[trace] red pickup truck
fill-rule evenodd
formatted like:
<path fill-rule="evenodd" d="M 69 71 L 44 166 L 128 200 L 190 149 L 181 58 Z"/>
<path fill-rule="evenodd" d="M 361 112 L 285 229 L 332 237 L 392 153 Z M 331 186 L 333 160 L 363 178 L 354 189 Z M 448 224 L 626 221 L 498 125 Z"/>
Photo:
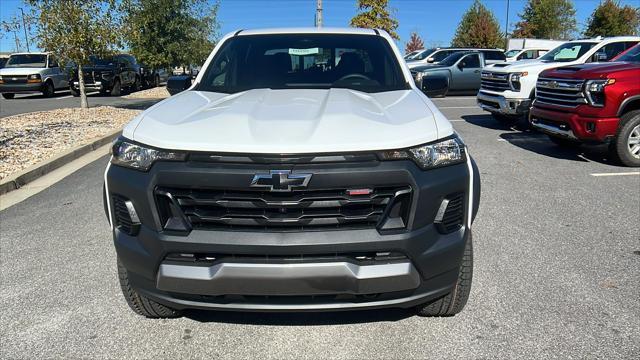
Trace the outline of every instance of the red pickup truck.
<path fill-rule="evenodd" d="M 547 70 L 540 74 L 536 87 L 536 97 L 529 119 L 532 127 L 547 134 L 554 143 L 563 146 L 572 146 L 589 143 L 608 143 L 612 158 L 627 166 L 640 167 L 640 45 L 637 45 L 608 63 L 574 65 Z"/>

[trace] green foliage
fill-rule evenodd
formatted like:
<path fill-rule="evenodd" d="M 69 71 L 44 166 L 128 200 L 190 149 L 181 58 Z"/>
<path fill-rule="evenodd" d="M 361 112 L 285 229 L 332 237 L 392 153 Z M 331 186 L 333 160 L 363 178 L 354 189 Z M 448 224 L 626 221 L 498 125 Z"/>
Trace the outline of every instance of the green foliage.
<path fill-rule="evenodd" d="M 115 0 L 31 0 L 30 2 L 38 17 L 38 32 L 39 47 L 47 51 L 51 51 L 60 59 L 73 62 L 82 65 L 89 63 L 89 56 L 93 55 L 100 56 L 107 56 L 113 53 L 120 44 L 120 20 L 117 16 Z"/>
<path fill-rule="evenodd" d="M 364 28 L 375 28 L 382 29 L 388 32 L 394 39 L 399 40 L 399 35 L 395 32 L 399 25 L 398 21 L 392 17 L 388 8 L 388 0 L 357 0 L 359 13 L 351 19 L 350 25 L 353 27 Z"/>
<path fill-rule="evenodd" d="M 481 1 L 475 0 L 471 7 L 467 10 L 457 28 L 456 33 L 452 41 L 452 46 L 459 47 L 499 48 L 503 46 L 504 40 L 498 22 L 493 13 L 484 6 Z"/>
<path fill-rule="evenodd" d="M 609 0 L 604 0 L 594 11 L 589 19 L 587 28 L 583 34 L 588 37 L 634 35 L 639 33 L 640 17 L 640 8 L 635 8 L 631 6 L 621 6 L 619 1 Z"/>
<path fill-rule="evenodd" d="M 406 43 L 405 50 L 405 54 L 408 54 L 414 51 L 419 50 L 424 48 L 424 43 L 420 36 L 415 32 L 412 32 L 410 36 L 410 40 Z"/>
<path fill-rule="evenodd" d="M 197 65 L 202 65 L 213 48 L 218 34 L 219 24 L 217 20 L 218 2 L 211 5 L 205 0 L 124 0 L 123 7 L 125 15 L 126 35 L 127 43 L 131 52 L 145 65 L 156 68 L 165 67 Z"/>
<path fill-rule="evenodd" d="M 516 28 L 512 34 L 513 37 L 522 38 L 559 39 L 566 40 L 572 38 L 577 28 L 575 16 L 576 12 L 571 0 L 529 0 L 522 14 L 519 14 L 521 21 L 516 24 Z"/>

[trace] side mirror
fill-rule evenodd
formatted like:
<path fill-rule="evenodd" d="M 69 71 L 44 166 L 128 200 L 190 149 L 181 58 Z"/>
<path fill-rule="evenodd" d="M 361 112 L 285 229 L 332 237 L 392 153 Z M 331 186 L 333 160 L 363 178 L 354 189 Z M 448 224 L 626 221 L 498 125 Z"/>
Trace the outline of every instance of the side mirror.
<path fill-rule="evenodd" d="M 189 88 L 192 84 L 192 77 L 188 75 L 181 75 L 177 76 L 172 76 L 168 78 L 167 83 L 167 89 L 170 94 L 174 95 L 183 91 Z"/>
<path fill-rule="evenodd" d="M 432 57 L 430 57 L 426 59 L 428 63 L 434 63 L 435 61 L 436 60 Z"/>
<path fill-rule="evenodd" d="M 604 62 L 608 60 L 608 57 L 606 53 L 602 52 L 596 52 L 593 57 L 593 61 L 596 62 Z"/>

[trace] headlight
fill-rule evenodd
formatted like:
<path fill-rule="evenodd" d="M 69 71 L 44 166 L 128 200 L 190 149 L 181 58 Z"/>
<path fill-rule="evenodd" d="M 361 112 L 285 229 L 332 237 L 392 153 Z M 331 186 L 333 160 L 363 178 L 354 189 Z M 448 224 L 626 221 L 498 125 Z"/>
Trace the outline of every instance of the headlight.
<path fill-rule="evenodd" d="M 27 77 L 27 82 L 41 82 L 41 75 L 39 74 L 32 74 Z"/>
<path fill-rule="evenodd" d="M 391 160 L 410 159 L 423 169 L 430 169 L 466 162 L 466 153 L 465 146 L 461 139 L 456 135 L 447 139 L 406 149 L 396 150 L 389 150 L 380 152 L 379 156 L 384 160 Z"/>
<path fill-rule="evenodd" d="M 520 91 L 521 88 L 520 79 L 528 75 L 528 72 L 520 72 L 518 73 L 513 73 L 509 74 L 509 84 L 512 90 L 515 91 Z"/>
<path fill-rule="evenodd" d="M 111 163 L 122 166 L 143 171 L 147 171 L 156 161 L 182 161 L 186 159 L 186 154 L 184 153 L 149 148 L 142 145 L 131 142 L 125 138 L 121 137 L 114 142 L 112 149 L 112 158 Z"/>
<path fill-rule="evenodd" d="M 594 106 L 600 107 L 604 107 L 605 97 L 605 86 L 613 84 L 617 81 L 614 79 L 606 79 L 604 80 L 591 80 L 587 81 L 584 88 L 585 94 L 590 104 Z"/>

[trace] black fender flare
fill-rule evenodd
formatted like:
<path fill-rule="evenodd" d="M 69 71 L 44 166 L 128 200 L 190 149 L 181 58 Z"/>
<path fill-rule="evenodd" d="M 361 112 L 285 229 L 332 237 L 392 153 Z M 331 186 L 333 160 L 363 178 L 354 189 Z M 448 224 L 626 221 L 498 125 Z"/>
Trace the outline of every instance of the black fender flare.
<path fill-rule="evenodd" d="M 635 95 L 628 98 L 623 101 L 622 102 L 619 107 L 617 112 L 617 116 L 620 117 L 625 113 L 625 110 L 628 105 L 636 101 L 640 102 L 640 93 L 639 95 Z"/>

